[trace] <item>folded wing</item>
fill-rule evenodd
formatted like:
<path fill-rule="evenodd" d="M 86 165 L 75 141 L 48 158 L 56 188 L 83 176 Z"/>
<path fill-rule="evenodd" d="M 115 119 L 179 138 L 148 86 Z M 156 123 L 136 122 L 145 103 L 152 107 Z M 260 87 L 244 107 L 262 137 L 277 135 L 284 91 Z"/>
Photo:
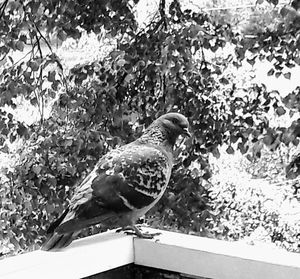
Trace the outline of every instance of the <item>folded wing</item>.
<path fill-rule="evenodd" d="M 69 235 L 93 224 L 102 223 L 109 226 L 122 226 L 130 223 L 136 220 L 130 220 L 130 218 L 137 218 L 147 210 L 149 206 L 155 203 L 162 195 L 168 183 L 171 174 L 172 160 L 171 156 L 161 149 L 150 145 L 129 144 L 117 149 L 113 150 L 102 157 L 93 170 L 76 188 L 69 207 L 63 215 L 50 227 L 48 231 L 53 234 L 60 235 Z"/>

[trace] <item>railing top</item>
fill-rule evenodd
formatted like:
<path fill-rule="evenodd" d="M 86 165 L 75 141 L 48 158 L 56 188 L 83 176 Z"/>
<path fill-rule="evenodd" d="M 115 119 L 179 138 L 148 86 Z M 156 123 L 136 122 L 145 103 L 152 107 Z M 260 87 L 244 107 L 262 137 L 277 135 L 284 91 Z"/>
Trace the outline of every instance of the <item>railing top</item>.
<path fill-rule="evenodd" d="M 19 278 L 81 278 L 132 263 L 157 268 L 169 270 L 207 278 L 230 279 L 287 279 L 300 279 L 300 254 L 290 253 L 283 250 L 262 248 L 235 242 L 229 242 L 182 234 L 165 231 L 160 231 L 148 228 L 143 228 L 144 231 L 161 232 L 159 236 L 151 240 L 140 239 L 111 231 L 75 241 L 68 247 L 59 252 L 52 252 L 38 251 L 6 259 L 0 261 L 0 278 L 6 279 Z"/>
<path fill-rule="evenodd" d="M 148 230 L 152 233 L 159 232 L 163 233 L 153 241 L 158 240 L 157 244 L 161 243 L 161 244 L 199 251 L 246 259 L 265 262 L 274 264 L 278 264 L 290 266 L 294 266 L 300 269 L 300 254 L 286 251 L 286 250 L 275 247 L 259 247 L 241 242 L 220 240 L 197 236 L 158 230 L 150 228 Z M 141 241 L 139 238 L 134 241 Z"/>
<path fill-rule="evenodd" d="M 141 265 L 174 271 L 207 278 L 230 279 L 300 279 L 300 254 L 295 253 L 291 253 L 281 249 L 251 246 L 244 243 L 224 241 L 195 236 L 163 231 L 162 235 L 158 237 L 159 241 L 154 243 L 140 239 L 134 239 L 135 255 L 135 263 Z M 151 232 L 156 232 L 156 230 L 151 229 Z"/>
<path fill-rule="evenodd" d="M 133 237 L 122 234 L 118 234 L 111 232 L 104 233 L 81 239 L 75 241 L 68 247 L 58 252 L 49 252 L 41 250 L 13 257 L 0 261 L 0 279 L 25 278 L 72 278 L 82 278 L 128 264 L 133 263 L 134 259 L 133 248 Z"/>

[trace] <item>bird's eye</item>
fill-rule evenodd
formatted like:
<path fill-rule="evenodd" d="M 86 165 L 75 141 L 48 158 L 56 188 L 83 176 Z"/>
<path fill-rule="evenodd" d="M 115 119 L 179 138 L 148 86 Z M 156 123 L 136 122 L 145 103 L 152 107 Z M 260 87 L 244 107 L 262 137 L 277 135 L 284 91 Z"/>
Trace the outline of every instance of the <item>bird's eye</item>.
<path fill-rule="evenodd" d="M 171 120 L 173 124 L 178 124 L 178 119 L 174 118 Z"/>

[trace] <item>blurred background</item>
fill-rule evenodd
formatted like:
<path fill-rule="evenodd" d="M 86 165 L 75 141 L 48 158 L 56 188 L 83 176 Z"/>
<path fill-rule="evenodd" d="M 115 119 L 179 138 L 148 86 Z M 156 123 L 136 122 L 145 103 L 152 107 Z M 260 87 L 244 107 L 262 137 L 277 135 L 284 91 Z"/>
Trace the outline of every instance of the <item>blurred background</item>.
<path fill-rule="evenodd" d="M 159 228 L 232 241 L 242 241 L 255 245 L 264 245 L 299 253 L 300 223 L 299 165 L 300 107 L 300 1 L 256 0 L 199 1 L 177 0 L 129 0 L 23 1 L 1 0 L 0 6 L 0 258 L 38 249 L 45 238 L 46 229 L 53 220 L 59 216 L 67 205 L 73 189 L 93 167 L 97 160 L 110 149 L 134 140 L 155 118 L 169 111 L 179 111 L 190 119 L 193 135 L 190 140 L 178 142 L 175 154 L 176 162 L 168 190 L 160 202 L 141 222 Z M 100 225 L 84 230 L 82 237 L 102 231 Z"/>

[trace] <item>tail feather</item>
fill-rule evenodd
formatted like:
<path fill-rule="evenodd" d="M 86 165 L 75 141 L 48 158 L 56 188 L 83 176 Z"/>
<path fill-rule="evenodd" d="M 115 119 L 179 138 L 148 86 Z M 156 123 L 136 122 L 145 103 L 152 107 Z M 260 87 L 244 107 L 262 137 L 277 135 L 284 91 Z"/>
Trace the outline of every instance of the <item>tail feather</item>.
<path fill-rule="evenodd" d="M 65 234 L 60 234 L 56 232 L 54 232 L 46 241 L 43 245 L 42 248 L 42 250 L 48 251 L 53 250 L 55 250 L 63 248 L 67 246 L 72 242 L 74 234 L 73 232 Z"/>
<path fill-rule="evenodd" d="M 55 229 L 60 225 L 66 216 L 69 211 L 68 207 L 59 218 L 52 223 L 49 227 L 47 231 L 47 234 L 51 234 L 54 233 Z"/>
<path fill-rule="evenodd" d="M 68 219 L 67 215 L 70 209 L 67 209 L 58 219 L 49 226 L 47 233 L 49 236 L 45 243 L 43 245 L 41 249 L 46 251 L 53 250 L 57 250 L 64 247 L 68 246 L 81 230 L 95 224 L 101 223 L 105 223 L 109 220 L 112 223 L 116 223 L 119 217 L 114 213 L 110 212 L 106 213 L 103 212 L 103 214 L 94 218 L 84 219 L 83 218 L 79 219 L 74 218 Z"/>
<path fill-rule="evenodd" d="M 117 220 L 118 216 L 116 214 L 109 212 L 111 213 L 104 214 L 100 216 L 88 219 L 73 219 L 66 221 L 62 223 L 57 227 L 55 231 L 61 234 L 67 234 L 72 232 L 81 230 L 90 226 L 101 223 L 105 223 L 108 220 Z"/>

